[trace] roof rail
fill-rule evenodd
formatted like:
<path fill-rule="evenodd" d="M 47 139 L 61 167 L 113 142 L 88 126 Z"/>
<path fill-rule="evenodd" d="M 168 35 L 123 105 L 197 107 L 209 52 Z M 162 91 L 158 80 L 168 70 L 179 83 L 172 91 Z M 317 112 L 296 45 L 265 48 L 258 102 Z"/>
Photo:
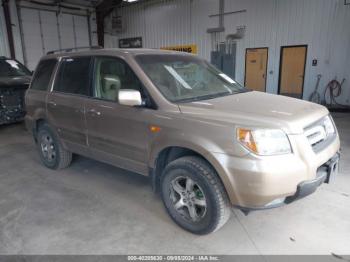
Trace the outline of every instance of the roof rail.
<path fill-rule="evenodd" d="M 62 49 L 52 50 L 46 53 L 47 55 L 52 54 L 63 52 L 68 52 L 77 51 L 82 49 L 86 49 L 90 50 L 95 49 L 101 49 L 104 47 L 98 46 L 85 46 L 83 47 L 75 47 Z"/>

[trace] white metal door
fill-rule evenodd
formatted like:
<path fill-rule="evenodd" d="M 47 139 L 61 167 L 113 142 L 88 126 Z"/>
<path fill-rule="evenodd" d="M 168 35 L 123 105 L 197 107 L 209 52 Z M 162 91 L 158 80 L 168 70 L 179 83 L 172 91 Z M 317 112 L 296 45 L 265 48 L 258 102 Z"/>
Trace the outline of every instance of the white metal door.
<path fill-rule="evenodd" d="M 42 10 L 25 7 L 20 7 L 20 18 L 22 39 L 24 58 L 24 62 L 30 70 L 34 70 L 40 58 L 49 51 L 59 49 L 86 46 L 90 46 L 88 16 L 68 14 L 64 13 L 57 14 L 56 12 L 52 11 Z"/>

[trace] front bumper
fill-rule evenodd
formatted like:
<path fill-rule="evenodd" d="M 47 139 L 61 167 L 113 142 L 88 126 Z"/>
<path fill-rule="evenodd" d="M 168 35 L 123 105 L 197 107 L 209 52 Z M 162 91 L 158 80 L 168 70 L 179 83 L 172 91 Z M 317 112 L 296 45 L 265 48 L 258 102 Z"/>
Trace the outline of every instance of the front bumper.
<path fill-rule="evenodd" d="M 1 107 L 0 112 L 0 125 L 4 124 L 8 124 L 22 121 L 24 118 L 26 112 L 21 108 L 7 109 L 2 109 Z"/>
<path fill-rule="evenodd" d="M 314 192 L 320 184 L 329 181 L 328 166 L 339 159 L 339 149 L 340 145 L 338 135 L 335 140 L 326 148 L 320 152 L 315 153 L 308 144 L 299 137 L 294 138 L 295 143 L 299 150 L 295 150 L 293 154 L 283 155 L 277 156 L 261 157 L 249 154 L 242 157 L 235 157 L 222 154 L 214 154 L 215 159 L 219 164 L 215 167 L 223 181 L 232 205 L 239 208 L 249 210 L 254 210 L 271 208 L 290 203 Z"/>
<path fill-rule="evenodd" d="M 302 198 L 311 194 L 316 191 L 319 186 L 324 183 L 329 183 L 333 178 L 338 171 L 340 154 L 338 153 L 337 152 L 335 156 L 334 156 L 317 170 L 316 178 L 315 179 L 302 182 L 298 185 L 296 193 L 292 196 L 287 197 L 283 203 L 288 204 L 294 201 Z"/>
<path fill-rule="evenodd" d="M 305 197 L 315 192 L 320 185 L 324 183 L 328 183 L 331 181 L 338 171 L 339 165 L 340 154 L 336 153 L 333 157 L 322 166 L 318 168 L 315 179 L 304 181 L 298 184 L 296 192 L 294 195 L 283 198 L 279 201 L 275 201 L 275 203 L 270 204 L 260 207 L 251 208 L 235 206 L 240 209 L 244 212 L 247 213 L 251 211 L 267 209 L 279 207 L 288 204 Z"/>

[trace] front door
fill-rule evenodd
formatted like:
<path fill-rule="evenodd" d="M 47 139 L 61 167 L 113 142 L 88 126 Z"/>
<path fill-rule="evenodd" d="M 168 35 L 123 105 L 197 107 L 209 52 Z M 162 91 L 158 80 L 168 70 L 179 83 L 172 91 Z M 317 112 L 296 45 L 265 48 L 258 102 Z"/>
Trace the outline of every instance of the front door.
<path fill-rule="evenodd" d="M 148 125 L 148 117 L 151 109 L 140 107 L 131 107 L 118 104 L 118 92 L 122 89 L 136 89 L 142 92 L 142 85 L 129 66 L 123 60 L 116 58 L 102 57 L 95 58 L 93 89 L 94 89 L 93 98 L 86 103 L 86 117 L 88 132 L 88 143 L 94 158 L 141 174 L 148 175 L 147 157 L 149 128 Z"/>
<path fill-rule="evenodd" d="M 268 48 L 250 48 L 246 50 L 246 59 L 245 64 L 246 62 L 245 71 L 245 86 L 249 89 L 253 89 L 251 90 L 266 92 L 266 81 L 268 53 Z"/>
<path fill-rule="evenodd" d="M 90 79 L 89 75 L 91 63 L 91 58 L 87 57 L 75 57 L 73 58 L 65 58 L 61 63 L 59 67 L 59 71 L 56 78 L 53 90 L 48 96 L 47 102 L 48 118 L 51 124 L 56 130 L 63 142 L 68 146 L 69 150 L 83 154 L 88 153 L 87 144 L 87 139 L 85 119 L 85 103 L 90 92 Z"/>
<path fill-rule="evenodd" d="M 292 47 L 286 46 L 288 47 L 282 47 L 281 52 L 280 72 L 279 87 L 279 92 L 281 95 L 285 95 L 298 98 L 302 98 L 303 92 L 304 76 L 306 59 L 307 51 L 307 46 L 290 46 Z"/>

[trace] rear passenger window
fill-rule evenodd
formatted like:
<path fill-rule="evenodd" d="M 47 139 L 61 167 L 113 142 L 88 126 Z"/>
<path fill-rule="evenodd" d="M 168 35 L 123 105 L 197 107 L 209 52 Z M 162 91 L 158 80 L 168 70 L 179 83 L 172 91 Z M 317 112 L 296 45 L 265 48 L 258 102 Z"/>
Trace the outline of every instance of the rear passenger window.
<path fill-rule="evenodd" d="M 56 65 L 57 61 L 56 59 L 51 59 L 47 60 L 44 60 L 40 62 L 36 70 L 33 80 L 32 79 L 31 89 L 38 90 L 47 90 L 50 82 L 51 77 Z"/>
<path fill-rule="evenodd" d="M 90 71 L 91 57 L 79 57 L 77 58 L 68 58 L 63 60 L 60 67 L 56 83 L 55 82 L 54 90 L 60 92 L 74 94 L 85 95 L 89 95 L 90 86 L 89 75 Z"/>

